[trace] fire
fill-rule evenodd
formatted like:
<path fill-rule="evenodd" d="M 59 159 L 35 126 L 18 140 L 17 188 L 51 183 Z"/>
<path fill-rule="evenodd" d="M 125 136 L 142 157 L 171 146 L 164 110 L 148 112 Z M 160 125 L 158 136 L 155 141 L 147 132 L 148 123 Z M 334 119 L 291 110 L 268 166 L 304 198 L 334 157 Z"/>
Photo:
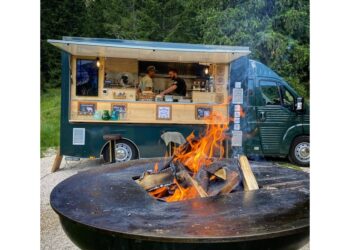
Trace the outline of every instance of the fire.
<path fill-rule="evenodd" d="M 157 173 L 159 168 L 158 165 L 158 163 L 155 163 L 154 168 L 154 173 Z"/>
<path fill-rule="evenodd" d="M 178 160 L 184 165 L 188 167 L 193 173 L 197 173 L 201 167 L 206 166 L 213 162 L 213 157 L 216 156 L 220 159 L 223 157 L 224 153 L 223 141 L 225 138 L 225 132 L 228 128 L 227 119 L 222 114 L 217 112 L 213 112 L 212 114 L 205 119 L 207 126 L 204 136 L 201 136 L 199 140 L 195 140 L 195 136 L 192 132 L 186 139 L 186 141 L 190 145 L 184 144 L 177 148 L 174 154 L 174 161 Z M 190 149 L 188 152 L 188 147 Z"/>
<path fill-rule="evenodd" d="M 165 187 L 161 187 L 149 192 L 151 195 L 157 198 L 163 197 L 167 192 L 169 190 Z"/>
<path fill-rule="evenodd" d="M 224 155 L 224 149 L 223 142 L 225 138 L 225 132 L 228 128 L 228 119 L 221 114 L 222 113 L 214 112 L 206 118 L 205 117 L 206 127 L 205 133 L 198 138 L 196 138 L 193 132 L 186 138 L 186 143 L 176 148 L 174 152 L 173 161 L 180 163 L 188 169 L 192 179 L 192 182 L 194 177 L 202 167 L 206 167 L 212 163 L 213 163 L 214 159 L 221 159 Z M 198 186 L 183 186 L 175 177 L 171 186 L 163 186 L 149 192 L 149 194 L 157 198 L 161 198 L 167 202 L 172 202 L 195 198 L 202 196 L 198 190 Z M 158 163 L 156 163 L 154 167 L 154 173 L 158 173 L 159 169 Z M 212 176 L 209 180 L 213 180 L 216 178 Z"/>
<path fill-rule="evenodd" d="M 173 202 L 182 200 L 187 199 L 195 198 L 198 197 L 198 194 L 196 190 L 192 187 L 184 188 L 180 185 L 176 179 L 175 177 L 174 179 L 174 183 L 176 184 L 177 188 L 172 196 L 167 197 L 166 200 L 168 202 Z"/>

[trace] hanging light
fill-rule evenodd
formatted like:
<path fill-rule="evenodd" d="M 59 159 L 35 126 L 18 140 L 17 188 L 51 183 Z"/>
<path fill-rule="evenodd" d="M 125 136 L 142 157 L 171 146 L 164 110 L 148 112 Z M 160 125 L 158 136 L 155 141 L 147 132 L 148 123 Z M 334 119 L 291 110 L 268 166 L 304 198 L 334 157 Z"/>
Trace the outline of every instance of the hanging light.
<path fill-rule="evenodd" d="M 99 69 L 100 65 L 100 61 L 98 56 L 96 59 L 96 65 Z"/>
<path fill-rule="evenodd" d="M 205 75 L 208 75 L 209 71 L 209 68 L 207 67 L 205 67 L 204 71 Z"/>

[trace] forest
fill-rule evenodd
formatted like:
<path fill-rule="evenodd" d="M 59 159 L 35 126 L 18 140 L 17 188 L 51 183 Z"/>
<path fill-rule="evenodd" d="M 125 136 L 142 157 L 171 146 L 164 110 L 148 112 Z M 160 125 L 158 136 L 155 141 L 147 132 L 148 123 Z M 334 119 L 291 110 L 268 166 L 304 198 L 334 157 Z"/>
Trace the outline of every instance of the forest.
<path fill-rule="evenodd" d="M 302 95 L 308 99 L 309 95 L 309 0 L 163 0 L 41 0 L 41 90 L 43 94 L 49 89 L 60 87 L 60 53 L 58 49 L 47 43 L 47 39 L 60 39 L 64 36 L 128 39 L 175 42 L 212 44 L 219 45 L 248 46 L 252 52 L 250 58 L 258 60 L 267 65 L 278 73 Z"/>

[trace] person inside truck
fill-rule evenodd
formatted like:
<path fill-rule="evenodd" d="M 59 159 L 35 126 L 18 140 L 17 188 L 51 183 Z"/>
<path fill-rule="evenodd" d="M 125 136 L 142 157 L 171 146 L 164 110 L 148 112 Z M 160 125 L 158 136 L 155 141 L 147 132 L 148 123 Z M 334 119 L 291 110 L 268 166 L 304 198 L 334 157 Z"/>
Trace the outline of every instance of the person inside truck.
<path fill-rule="evenodd" d="M 161 96 L 163 96 L 170 93 L 170 94 L 175 95 L 182 96 L 186 96 L 186 84 L 183 78 L 178 77 L 178 73 L 177 69 L 169 69 L 168 74 L 170 77 L 172 81 L 172 83 L 170 87 L 160 93 Z"/>
<path fill-rule="evenodd" d="M 156 70 L 155 66 L 151 65 L 147 67 L 146 74 L 141 80 L 139 87 L 140 91 L 152 91 L 153 89 L 153 82 L 152 78 L 156 77 L 155 76 Z"/>

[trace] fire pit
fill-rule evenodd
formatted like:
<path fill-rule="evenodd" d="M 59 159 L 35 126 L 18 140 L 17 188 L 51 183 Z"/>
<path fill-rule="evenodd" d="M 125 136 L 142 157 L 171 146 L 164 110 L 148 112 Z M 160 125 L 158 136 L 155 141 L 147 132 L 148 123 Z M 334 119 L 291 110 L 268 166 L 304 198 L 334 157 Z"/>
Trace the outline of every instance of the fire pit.
<path fill-rule="evenodd" d="M 253 191 L 238 191 L 222 195 L 190 199 L 174 202 L 166 202 L 158 200 L 150 195 L 133 178 L 140 176 L 146 171 L 154 169 L 155 163 L 159 163 L 159 168 L 163 167 L 166 162 L 163 158 L 132 161 L 110 167 L 95 169 L 80 173 L 67 179 L 56 186 L 51 194 L 51 206 L 59 216 L 63 228 L 71 240 L 82 249 L 145 249 L 149 250 L 170 249 L 298 249 L 308 241 L 309 229 L 309 177 L 307 173 L 291 169 L 283 168 L 261 163 L 252 165 L 252 170 L 256 177 L 260 189 Z M 220 161 L 231 164 L 231 160 L 220 159 Z"/>

